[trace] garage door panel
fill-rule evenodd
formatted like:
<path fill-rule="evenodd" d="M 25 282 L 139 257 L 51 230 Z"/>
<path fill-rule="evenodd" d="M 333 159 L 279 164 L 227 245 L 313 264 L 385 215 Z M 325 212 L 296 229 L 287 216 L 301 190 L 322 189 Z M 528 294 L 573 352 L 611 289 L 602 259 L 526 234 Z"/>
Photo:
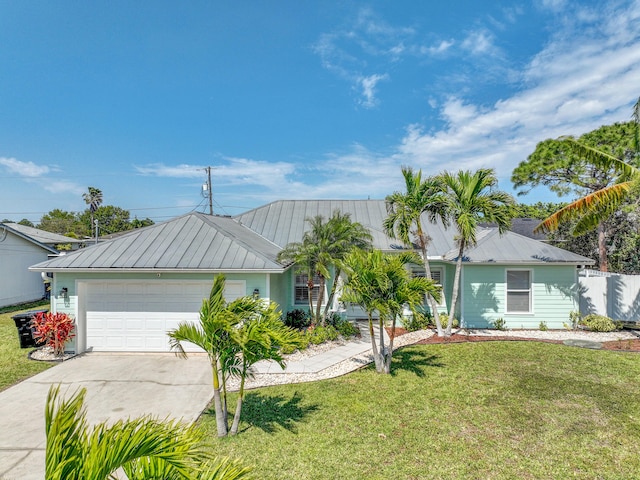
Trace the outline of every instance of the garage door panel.
<path fill-rule="evenodd" d="M 168 331 L 178 327 L 179 323 L 186 321 L 197 322 L 203 299 L 208 298 L 212 282 L 172 281 L 139 282 L 88 282 L 86 290 L 86 328 L 87 348 L 99 351 L 170 351 Z M 246 285 L 244 281 L 228 281 L 224 296 L 229 301 L 245 294 Z M 185 342 L 184 349 L 189 352 L 202 351 L 197 346 Z"/>

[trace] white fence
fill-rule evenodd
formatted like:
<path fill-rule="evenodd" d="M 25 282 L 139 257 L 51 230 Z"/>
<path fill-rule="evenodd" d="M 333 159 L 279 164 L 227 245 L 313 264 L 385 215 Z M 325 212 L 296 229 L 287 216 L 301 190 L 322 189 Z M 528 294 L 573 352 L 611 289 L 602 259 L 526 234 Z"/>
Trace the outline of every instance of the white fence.
<path fill-rule="evenodd" d="M 582 315 L 593 313 L 605 315 L 615 320 L 632 321 L 640 321 L 640 275 L 626 275 L 587 270 L 581 270 L 579 274 L 579 307 Z"/>

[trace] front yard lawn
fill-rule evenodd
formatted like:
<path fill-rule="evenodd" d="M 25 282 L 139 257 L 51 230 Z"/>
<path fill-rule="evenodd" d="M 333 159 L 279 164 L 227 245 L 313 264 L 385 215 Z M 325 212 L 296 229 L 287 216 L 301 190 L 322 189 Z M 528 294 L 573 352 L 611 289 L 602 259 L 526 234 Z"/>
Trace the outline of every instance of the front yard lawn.
<path fill-rule="evenodd" d="M 621 479 L 636 478 L 640 468 L 640 354 L 590 350 L 535 342 L 490 342 L 480 343 L 414 346 L 395 352 L 392 376 L 379 375 L 370 367 L 337 379 L 313 383 L 264 388 L 249 392 L 244 403 L 240 435 L 217 440 L 214 413 L 204 414 L 200 421 L 208 433 L 207 447 L 217 455 L 229 455 L 254 466 L 256 479 L 390 479 L 467 478 L 485 479 L 594 478 Z M 236 405 L 233 395 L 228 405 Z"/>
<path fill-rule="evenodd" d="M 18 313 L 31 310 L 46 308 L 50 304 L 47 302 L 38 302 L 17 310 L 5 309 L 0 310 L 0 390 L 3 390 L 22 380 L 38 373 L 52 366 L 53 365 L 45 362 L 30 361 L 27 357 L 30 348 L 21 349 L 17 329 L 12 317 Z"/>

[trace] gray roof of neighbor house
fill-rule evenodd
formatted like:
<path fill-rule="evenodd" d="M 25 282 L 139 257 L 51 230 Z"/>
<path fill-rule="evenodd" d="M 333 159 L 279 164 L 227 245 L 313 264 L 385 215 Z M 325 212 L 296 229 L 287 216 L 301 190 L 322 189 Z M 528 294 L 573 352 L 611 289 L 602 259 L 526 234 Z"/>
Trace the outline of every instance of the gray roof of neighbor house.
<path fill-rule="evenodd" d="M 9 232 L 19 237 L 24 239 L 41 248 L 52 254 L 57 254 L 58 252 L 56 249 L 22 232 L 18 229 L 12 228 L 17 224 L 11 223 L 0 223 L 0 244 L 4 240 L 4 236 Z"/>
<path fill-rule="evenodd" d="M 84 240 L 80 240 L 32 227 L 26 226 L 18 223 L 8 222 L 3 224 L 15 231 L 23 234 L 40 243 L 51 246 L 62 244 L 77 244 L 84 243 Z"/>
<path fill-rule="evenodd" d="M 200 272 L 241 271 L 282 272 L 285 268 L 275 260 L 280 250 L 277 246 L 228 217 L 211 216 L 199 213 L 190 213 L 167 222 L 135 230 L 113 240 L 105 242 L 34 265 L 31 269 L 41 271 L 75 270 L 80 271 L 109 271 L 115 269 L 137 271 L 196 271 Z"/>
<path fill-rule="evenodd" d="M 387 215 L 385 200 L 281 200 L 249 211 L 239 215 L 234 218 L 247 227 L 282 247 L 293 241 L 300 241 L 304 232 L 310 228 L 306 219 L 319 215 L 329 218 L 335 210 L 350 214 L 351 219 L 360 223 L 372 233 L 374 247 L 386 251 L 391 251 L 404 248 L 401 241 L 388 238 L 383 231 L 382 224 Z M 464 261 L 483 263 L 561 263 L 594 264 L 593 260 L 512 232 L 508 232 L 501 236 L 495 228 L 480 228 L 477 234 L 477 245 L 466 249 Z M 458 251 L 455 240 L 456 232 L 454 227 L 445 228 L 441 222 L 431 223 L 424 214 L 422 223 L 424 229 L 431 239 L 428 249 L 429 258 L 441 258 L 448 261 L 455 261 L 458 255 Z"/>

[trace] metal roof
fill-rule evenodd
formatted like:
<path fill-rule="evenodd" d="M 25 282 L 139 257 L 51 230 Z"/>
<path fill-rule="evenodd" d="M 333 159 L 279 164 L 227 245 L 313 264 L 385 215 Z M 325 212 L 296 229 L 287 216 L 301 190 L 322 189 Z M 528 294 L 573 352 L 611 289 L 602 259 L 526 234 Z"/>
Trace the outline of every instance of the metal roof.
<path fill-rule="evenodd" d="M 352 220 L 360 223 L 372 233 L 374 247 L 386 251 L 394 251 L 404 247 L 400 241 L 391 239 L 384 234 L 382 226 L 387 214 L 385 200 L 280 200 L 233 217 L 249 228 L 282 247 L 291 242 L 300 241 L 305 231 L 309 229 L 309 224 L 305 219 L 320 215 L 329 218 L 335 210 L 345 213 L 349 213 Z M 512 232 L 499 235 L 497 228 L 481 228 L 477 234 L 477 245 L 466 249 L 464 261 L 483 263 L 561 263 L 594 264 L 593 260 Z M 456 231 L 454 227 L 445 228 L 441 222 L 431 223 L 424 214 L 421 223 L 431 240 L 428 249 L 429 258 L 441 258 L 452 262 L 457 258 Z"/>
<path fill-rule="evenodd" d="M 132 231 L 122 236 L 30 267 L 39 271 L 75 270 L 90 271 L 112 271 L 116 269 L 135 271 L 228 271 L 283 272 L 287 267 L 277 262 L 277 253 L 289 243 L 300 241 L 309 224 L 306 219 L 319 215 L 329 218 L 336 210 L 349 214 L 352 220 L 360 223 L 372 233 L 374 247 L 386 251 L 396 251 L 406 247 L 398 240 L 391 239 L 383 233 L 382 224 L 387 215 L 385 202 L 381 200 L 282 200 L 254 209 L 232 218 L 193 213 L 182 216 L 167 222 Z M 593 260 L 511 232 L 500 236 L 496 228 L 480 228 L 477 235 L 477 245 L 466 249 L 464 261 L 472 263 L 519 263 L 523 264 L 556 263 L 593 264 Z M 445 228 L 441 223 L 432 223 L 424 216 L 423 227 L 431 238 L 428 254 L 430 258 L 453 262 L 457 257 L 454 227 Z"/>
<path fill-rule="evenodd" d="M 13 230 L 22 233 L 43 244 L 50 245 L 77 243 L 84 243 L 84 240 L 81 240 L 42 230 L 37 228 L 27 226 L 17 223 L 8 223 L 10 222 L 4 224 Z"/>
<path fill-rule="evenodd" d="M 586 264 L 595 264 L 594 260 L 519 234 L 509 231 L 500 236 L 497 228 L 486 228 L 478 236 L 476 245 L 468 247 L 465 251 L 463 261 L 470 263 L 495 263 L 512 264 L 516 263 L 531 264 L 565 263 Z M 453 249 L 445 255 L 444 260 L 455 261 L 458 256 L 458 249 Z"/>
<path fill-rule="evenodd" d="M 52 254 L 57 254 L 58 252 L 56 249 L 24 233 L 17 229 L 13 228 L 15 224 L 13 223 L 0 223 L 0 242 L 2 242 L 7 232 L 9 232 L 29 242 L 34 244 Z"/>
<path fill-rule="evenodd" d="M 282 272 L 285 268 L 275 260 L 280 248 L 244 227 L 231 218 L 213 216 L 197 213 L 191 213 L 166 222 L 135 230 L 113 240 L 88 247 L 33 266 L 31 269 L 41 271 L 56 271 L 60 269 L 91 271 L 101 271 L 119 269 L 138 271 L 260 271 Z"/>
<path fill-rule="evenodd" d="M 405 247 L 400 240 L 387 237 L 384 233 L 382 224 L 387 216 L 385 200 L 281 200 L 249 211 L 234 217 L 237 221 L 278 245 L 283 247 L 292 242 L 300 241 L 303 235 L 310 227 L 306 219 L 321 215 L 328 219 L 337 209 L 341 212 L 350 214 L 351 220 L 359 223 L 368 229 L 373 237 L 373 247 L 385 251 L 394 251 Z M 424 215 L 423 220 L 423 227 L 431 238 L 428 250 L 429 256 L 442 256 L 455 246 L 453 229 L 446 230 L 440 222 L 433 224 Z"/>

